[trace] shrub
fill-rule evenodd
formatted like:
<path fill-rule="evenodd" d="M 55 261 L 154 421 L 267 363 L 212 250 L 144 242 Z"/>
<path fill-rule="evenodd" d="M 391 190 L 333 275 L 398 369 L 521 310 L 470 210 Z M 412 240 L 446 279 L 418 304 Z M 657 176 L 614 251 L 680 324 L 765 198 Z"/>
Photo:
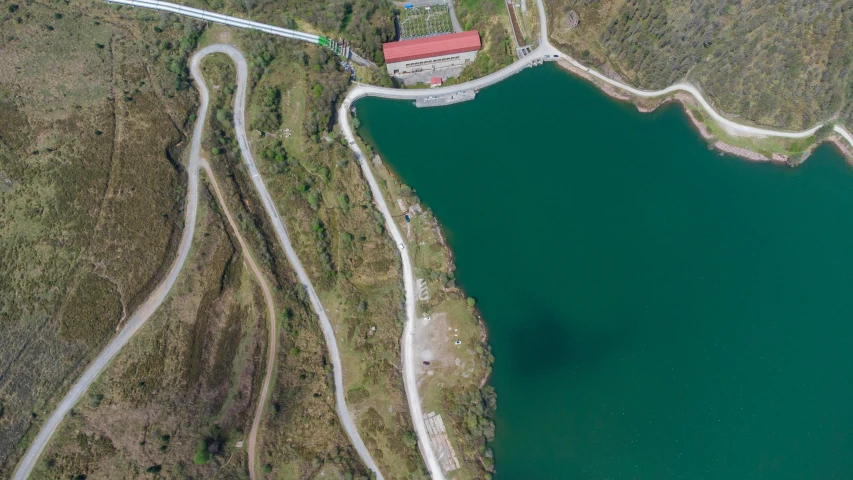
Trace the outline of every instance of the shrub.
<path fill-rule="evenodd" d="M 195 452 L 193 460 L 194 464 L 198 465 L 202 465 L 207 463 L 211 460 L 211 455 L 207 447 L 207 443 L 203 440 L 199 442 L 199 443 Z"/>
<path fill-rule="evenodd" d="M 89 396 L 88 402 L 90 407 L 94 409 L 94 408 L 98 408 L 98 407 L 103 399 L 104 398 L 102 394 L 98 393 L 90 393 Z"/>

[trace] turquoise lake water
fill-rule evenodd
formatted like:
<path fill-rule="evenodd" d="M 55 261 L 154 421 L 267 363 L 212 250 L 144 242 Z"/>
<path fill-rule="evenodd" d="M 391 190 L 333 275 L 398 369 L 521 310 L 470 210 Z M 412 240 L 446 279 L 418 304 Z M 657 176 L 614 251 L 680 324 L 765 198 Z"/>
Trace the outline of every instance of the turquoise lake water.
<path fill-rule="evenodd" d="M 709 151 L 677 105 L 647 115 L 606 97 L 590 85 L 550 65 L 527 70 L 478 94 L 477 100 L 446 108 L 418 109 L 408 102 L 364 98 L 358 104 L 361 132 L 406 184 L 410 184 L 442 223 L 456 258 L 458 283 L 476 299 L 487 324 L 496 359 L 492 381 L 498 393 L 497 435 L 493 445 L 499 479 L 853 479 L 853 171 L 831 147 L 822 147 L 800 168 L 748 162 Z"/>

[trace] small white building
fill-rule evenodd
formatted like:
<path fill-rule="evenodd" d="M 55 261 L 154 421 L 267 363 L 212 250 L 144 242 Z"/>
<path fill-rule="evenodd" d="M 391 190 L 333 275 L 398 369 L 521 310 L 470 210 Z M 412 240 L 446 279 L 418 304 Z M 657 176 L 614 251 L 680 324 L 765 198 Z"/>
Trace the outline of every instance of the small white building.
<path fill-rule="evenodd" d="M 476 30 L 388 43 L 383 44 L 383 50 L 387 69 L 390 74 L 395 76 L 460 66 L 474 60 L 481 46 L 479 34 Z"/>

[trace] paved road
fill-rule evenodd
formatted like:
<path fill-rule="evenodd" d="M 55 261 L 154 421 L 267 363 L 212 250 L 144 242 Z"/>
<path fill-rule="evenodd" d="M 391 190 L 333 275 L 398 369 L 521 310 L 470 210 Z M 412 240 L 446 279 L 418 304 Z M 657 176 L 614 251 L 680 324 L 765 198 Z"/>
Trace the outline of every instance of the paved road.
<path fill-rule="evenodd" d="M 263 383 L 251 429 L 248 442 L 249 472 L 251 480 L 258 478 L 256 473 L 257 447 L 257 436 L 268 396 L 269 388 L 275 368 L 277 329 L 274 303 L 269 285 L 257 265 L 232 216 L 222 195 L 212 170 L 206 160 L 202 159 L 200 164 L 207 174 L 217 199 L 240 246 L 245 260 L 254 274 L 263 292 L 268 311 L 268 352 L 265 377 Z M 197 79 L 200 88 L 205 88 L 202 75 L 197 71 L 193 71 L 193 77 Z"/>
<path fill-rule="evenodd" d="M 710 116 L 734 134 L 801 138 L 810 137 L 822 124 L 801 132 L 782 131 L 740 124 L 721 116 L 692 84 L 683 82 L 655 91 L 641 90 L 609 78 L 594 70 L 586 67 L 553 47 L 548 40 L 546 15 L 542 0 L 537 0 L 540 20 L 540 45 L 530 55 L 491 75 L 455 86 L 418 90 L 401 90 L 358 84 L 350 91 L 341 108 L 339 117 L 346 136 L 359 158 L 376 200 L 403 257 L 407 302 L 407 324 L 405 332 L 410 333 L 414 315 L 414 288 L 410 261 L 398 229 L 393 220 L 363 155 L 355 143 L 348 121 L 348 107 L 357 99 L 366 96 L 411 100 L 460 92 L 470 89 L 478 90 L 494 84 L 541 60 L 555 56 L 615 87 L 641 97 L 656 97 L 676 91 L 684 91 L 693 95 Z M 15 472 L 13 479 L 24 479 L 30 474 L 39 456 L 64 417 L 111 360 L 138 330 L 162 302 L 175 281 L 187 257 L 195 225 L 198 189 L 198 167 L 201 131 L 206 113 L 208 99 L 202 93 L 202 104 L 194 130 L 188 172 L 189 176 L 185 227 L 176 257 L 166 278 L 152 293 L 121 331 L 87 368 L 42 427 Z M 300 280 L 307 288 L 311 302 L 319 316 L 335 368 L 336 399 L 338 411 L 346 431 L 366 465 L 382 478 L 353 424 L 343 398 L 342 375 L 339 356 L 333 330 L 308 278 L 291 247 L 283 225 L 256 169 L 246 142 L 242 108 L 235 108 L 235 125 L 239 114 L 240 124 L 237 129 L 241 150 L 273 223 L 280 241 Z M 425 462 L 436 479 L 442 479 L 443 475 L 430 445 L 423 421 L 416 381 L 412 381 L 408 371 L 414 368 L 410 365 L 404 377 L 409 403 Z M 230 56 L 238 66 L 238 79 L 242 71 L 243 83 L 238 88 L 237 102 L 244 106 L 246 66 L 241 53 L 231 46 L 218 45 L 212 47 Z M 224 21 L 213 18 L 214 12 L 184 14 L 245 28 L 252 28 L 279 35 L 275 27 L 254 22 L 249 25 L 241 19 L 229 17 Z M 124 1 L 120 3 L 161 10 L 165 2 Z M 844 127 L 836 125 L 833 129 L 853 146 L 853 137 Z M 411 349 L 404 332 L 403 350 L 404 366 Z"/>
<path fill-rule="evenodd" d="M 691 94 L 711 117 L 734 135 L 778 137 L 795 139 L 809 137 L 823 125 L 819 124 L 807 130 L 796 132 L 765 128 L 738 123 L 725 117 L 715 110 L 696 87 L 688 82 L 680 82 L 660 90 L 642 90 L 609 78 L 593 69 L 586 67 L 551 45 L 548 39 L 546 13 L 541 0 L 537 0 L 540 29 L 540 44 L 532 53 L 499 71 L 484 77 L 453 86 L 427 89 L 397 89 L 358 84 L 351 92 L 349 97 L 352 101 L 365 96 L 375 96 L 384 98 L 413 100 L 430 96 L 448 95 L 470 89 L 479 90 L 499 82 L 538 62 L 556 57 L 615 87 L 634 95 L 645 98 L 657 97 L 680 91 Z"/>
<path fill-rule="evenodd" d="M 208 106 L 208 93 L 201 92 L 201 105 L 194 129 L 187 169 L 188 175 L 188 189 L 186 199 L 184 229 L 177 251 L 177 255 L 170 268 L 165 279 L 158 285 L 118 334 L 90 364 L 61 401 L 42 427 L 19 464 L 13 476 L 14 480 L 24 480 L 30 475 L 38 459 L 65 416 L 80 399 L 90 386 L 134 335 L 139 330 L 162 303 L 175 282 L 188 256 L 194 232 L 197 213 L 199 175 L 198 171 L 201 135 Z"/>
<path fill-rule="evenodd" d="M 455 33 L 459 33 L 463 31 L 461 25 L 459 24 L 455 10 L 454 3 L 455 0 L 447 0 L 448 5 L 451 18 L 452 26 Z"/>
<path fill-rule="evenodd" d="M 248 143 L 245 126 L 245 114 L 247 67 L 246 60 L 239 50 L 231 45 L 218 44 L 206 47 L 195 55 L 199 57 L 215 52 L 224 53 L 234 61 L 237 68 L 237 87 L 234 108 L 234 125 L 242 157 L 266 211 L 271 221 L 280 244 L 289 262 L 296 272 L 298 280 L 306 290 L 311 304 L 318 316 L 325 338 L 334 370 L 335 392 L 337 410 L 342 424 L 349 438 L 365 465 L 376 474 L 377 479 L 382 480 L 382 475 L 361 438 L 353 421 L 345 402 L 341 360 L 333 328 L 310 280 L 292 246 L 282 220 L 257 168 Z"/>
<path fill-rule="evenodd" d="M 840 125 L 834 125 L 834 131 L 840 135 L 849 143 L 852 148 L 853 146 L 853 136 L 847 129 Z"/>
<path fill-rule="evenodd" d="M 427 432 L 422 404 L 418 389 L 413 348 L 414 325 L 416 320 L 416 306 L 415 281 L 412 262 L 407 250 L 405 241 L 391 213 L 365 156 L 356 143 L 349 119 L 349 107 L 358 99 L 365 96 L 374 96 L 396 99 L 413 99 L 452 94 L 470 89 L 481 89 L 496 83 L 516 73 L 549 55 L 560 54 L 547 42 L 547 26 L 541 0 L 538 0 L 540 9 L 541 38 L 545 39 L 536 50 L 526 57 L 499 71 L 485 77 L 454 86 L 420 90 L 402 90 L 359 84 L 352 89 L 344 100 L 338 112 L 338 118 L 344 135 L 357 158 L 371 189 L 375 201 L 385 220 L 386 226 L 397 247 L 402 259 L 407 320 L 401 341 L 402 347 L 401 352 L 403 368 L 404 384 L 413 424 L 421 454 L 433 480 L 444 480 L 445 476 Z"/>
<path fill-rule="evenodd" d="M 365 156 L 358 146 L 349 122 L 349 109 L 354 99 L 360 98 L 351 94 L 342 102 L 338 115 L 344 135 L 357 158 L 370 187 L 375 202 L 383 216 L 387 227 L 400 253 L 402 259 L 405 295 L 405 307 L 407 319 L 401 341 L 403 347 L 401 352 L 405 387 L 410 411 L 421 454 L 432 478 L 436 480 L 444 480 L 443 472 L 430 440 L 423 416 L 423 410 L 418 390 L 412 350 L 413 336 L 413 329 L 416 313 L 416 298 L 413 268 L 404 239 L 389 209 Z"/>

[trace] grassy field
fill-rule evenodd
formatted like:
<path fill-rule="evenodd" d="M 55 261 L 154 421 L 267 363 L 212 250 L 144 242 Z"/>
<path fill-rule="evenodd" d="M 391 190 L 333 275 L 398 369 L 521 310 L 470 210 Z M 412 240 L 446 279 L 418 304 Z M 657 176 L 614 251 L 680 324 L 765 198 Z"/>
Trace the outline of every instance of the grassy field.
<path fill-rule="evenodd" d="M 789 5 L 785 2 L 746 0 L 731 2 L 698 1 L 693 3 L 611 0 L 546 0 L 552 41 L 580 60 L 640 88 L 657 89 L 686 78 L 701 88 L 716 107 L 731 116 L 750 122 L 792 129 L 804 129 L 824 120 L 837 118 L 848 124 L 853 123 L 853 53 L 853 17 L 849 13 L 849 2 L 816 1 Z M 571 8 L 580 15 L 580 25 L 570 31 L 566 24 L 566 13 Z"/>
<path fill-rule="evenodd" d="M 92 356 L 156 284 L 171 260 L 181 229 L 184 172 L 178 162 L 190 111 L 194 108 L 195 92 L 175 88 L 176 76 L 164 59 L 182 54 L 177 44 L 196 25 L 164 20 L 156 33 L 152 27 L 97 3 L 4 3 L 0 16 L 0 79 L 0 170 L 6 184 L 0 193 L 0 303 L 0 402 L 4 413 L 0 419 L 0 477 L 8 473 L 43 419 Z"/>

